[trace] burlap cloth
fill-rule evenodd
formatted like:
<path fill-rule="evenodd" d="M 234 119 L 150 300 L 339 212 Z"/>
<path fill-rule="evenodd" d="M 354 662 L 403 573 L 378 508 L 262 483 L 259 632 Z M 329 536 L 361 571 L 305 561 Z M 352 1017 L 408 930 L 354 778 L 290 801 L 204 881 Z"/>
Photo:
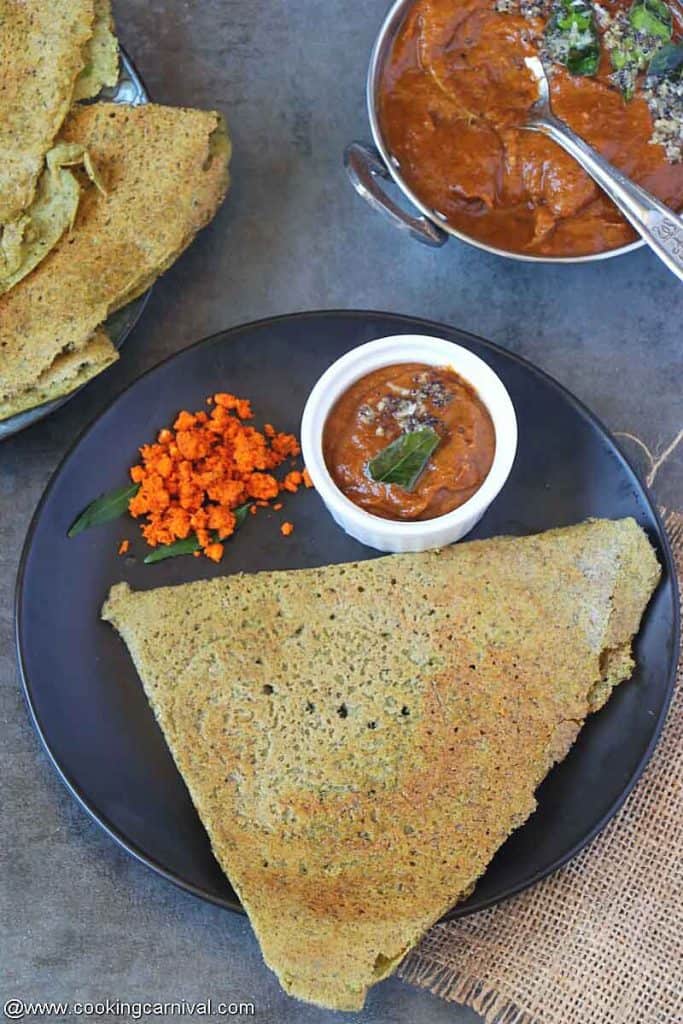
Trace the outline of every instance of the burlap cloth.
<path fill-rule="evenodd" d="M 593 843 L 562 870 L 518 896 L 489 911 L 436 926 L 401 967 L 399 976 L 444 998 L 466 1004 L 482 1015 L 488 1024 L 683 1024 L 683 661 L 679 663 L 676 694 L 659 745 L 643 777 L 618 814 Z M 679 583 L 683 578 L 683 516 L 672 512 L 664 517 L 677 561 Z"/>

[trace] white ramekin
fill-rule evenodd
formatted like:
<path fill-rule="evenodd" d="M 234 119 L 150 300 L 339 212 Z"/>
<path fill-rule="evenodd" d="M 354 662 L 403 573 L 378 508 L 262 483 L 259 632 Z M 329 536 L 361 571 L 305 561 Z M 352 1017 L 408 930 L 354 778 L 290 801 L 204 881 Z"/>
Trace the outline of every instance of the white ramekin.
<path fill-rule="evenodd" d="M 376 340 L 353 349 L 330 366 L 314 387 L 307 401 L 302 418 L 301 435 L 303 458 L 314 485 L 334 520 L 350 535 L 363 544 L 385 552 L 412 552 L 441 547 L 457 541 L 473 529 L 504 485 L 511 471 L 516 454 L 518 433 L 515 411 L 507 391 L 498 377 L 484 361 L 462 346 L 434 337 L 418 335 L 400 335 Z M 322 442 L 324 425 L 334 404 L 348 388 L 363 376 L 381 367 L 408 362 L 451 367 L 473 386 L 492 417 L 496 438 L 496 448 L 492 467 L 481 487 L 466 503 L 449 513 L 431 520 L 410 522 L 399 522 L 382 518 L 365 511 L 347 498 L 333 481 L 324 460 Z"/>

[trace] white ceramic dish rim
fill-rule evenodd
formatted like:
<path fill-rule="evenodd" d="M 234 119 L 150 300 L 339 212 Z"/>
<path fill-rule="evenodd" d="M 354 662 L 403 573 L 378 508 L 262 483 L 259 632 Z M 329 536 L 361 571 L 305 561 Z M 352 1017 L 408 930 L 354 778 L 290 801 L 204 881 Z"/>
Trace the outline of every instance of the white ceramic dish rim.
<path fill-rule="evenodd" d="M 502 381 L 485 361 L 463 346 L 437 337 L 408 334 L 376 339 L 355 348 L 333 363 L 320 378 L 309 395 L 302 418 L 301 435 L 303 457 L 313 483 L 325 504 L 358 529 L 366 529 L 370 523 L 374 532 L 383 537 L 421 537 L 428 539 L 455 529 L 467 520 L 480 518 L 503 488 L 513 467 L 518 445 L 517 419 L 512 401 Z M 322 442 L 324 425 L 334 404 L 348 388 L 366 374 L 382 367 L 407 362 L 421 362 L 437 366 L 450 366 L 474 387 L 492 417 L 496 436 L 496 450 L 491 468 L 481 487 L 467 502 L 450 512 L 430 520 L 403 522 L 385 519 L 363 510 L 344 495 L 334 482 L 324 460 Z"/>
<path fill-rule="evenodd" d="M 366 100 L 367 112 L 374 143 L 393 181 L 411 203 L 430 221 L 447 234 L 482 250 L 519 261 L 556 264 L 584 263 L 607 259 L 635 251 L 646 244 L 641 238 L 616 248 L 579 256 L 555 256 L 518 253 L 491 245 L 463 232 L 449 224 L 442 215 L 432 209 L 417 196 L 402 176 L 399 165 L 391 153 L 383 137 L 379 120 L 377 99 L 382 68 L 406 14 L 416 0 L 395 0 L 385 15 L 372 49 L 366 81 Z"/>

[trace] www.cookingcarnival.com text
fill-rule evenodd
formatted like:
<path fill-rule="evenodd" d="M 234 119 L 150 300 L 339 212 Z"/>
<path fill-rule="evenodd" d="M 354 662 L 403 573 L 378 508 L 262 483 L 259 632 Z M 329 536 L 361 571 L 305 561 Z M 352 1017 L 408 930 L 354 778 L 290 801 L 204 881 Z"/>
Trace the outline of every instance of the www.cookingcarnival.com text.
<path fill-rule="evenodd" d="M 194 1002 L 185 1000 L 177 1001 L 153 1001 L 137 1000 L 133 1001 L 113 999 L 65 1002 L 49 1001 L 34 1001 L 11 997 L 4 1002 L 3 1009 L 5 1019 L 11 1021 L 28 1021 L 50 1018 L 61 1020 L 71 1017 L 92 1018 L 110 1017 L 117 1019 L 140 1021 L 155 1017 L 210 1017 L 214 1016 L 237 1017 L 253 1017 L 256 1013 L 256 1004 L 249 1001 L 219 1001 L 210 999 Z"/>

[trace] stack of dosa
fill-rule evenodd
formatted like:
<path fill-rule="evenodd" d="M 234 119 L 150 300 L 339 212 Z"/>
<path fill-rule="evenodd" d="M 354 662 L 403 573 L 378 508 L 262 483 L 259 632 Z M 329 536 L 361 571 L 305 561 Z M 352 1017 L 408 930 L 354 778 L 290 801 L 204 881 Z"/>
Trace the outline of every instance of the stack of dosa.
<path fill-rule="evenodd" d="M 118 43 L 115 35 L 110 0 L 94 0 L 94 14 L 93 33 L 88 43 L 83 67 L 75 83 L 74 100 L 88 99 L 98 95 L 104 86 L 112 87 L 116 85 L 118 78 Z"/>
<path fill-rule="evenodd" d="M 501 538 L 442 550 L 308 570 L 231 577 L 135 594 L 124 583 L 114 587 L 102 612 L 126 641 L 154 711 L 221 864 L 247 910 L 267 961 L 289 993 L 325 1007 L 360 1009 L 369 986 L 390 973 L 430 925 L 470 891 L 500 845 L 535 809 L 534 791 L 553 764 L 565 756 L 589 713 L 598 709 L 632 669 L 631 641 L 661 571 L 649 542 L 634 520 L 598 521 L 523 539 Z"/>
<path fill-rule="evenodd" d="M 79 199 L 78 183 L 71 174 L 54 175 L 54 164 L 46 166 L 59 132 L 74 100 L 93 97 L 106 85 L 115 85 L 118 75 L 118 45 L 114 35 L 109 0 L 0 0 L 0 206 L 0 295 L 33 269 L 73 223 Z"/>
<path fill-rule="evenodd" d="M 42 393 L 55 385 L 56 361 L 65 355 L 80 354 L 79 375 L 102 368 L 101 360 L 116 357 L 112 347 L 105 353 L 98 333 L 96 362 L 93 335 L 108 315 L 140 294 L 171 264 L 215 213 L 228 187 L 229 142 L 220 116 L 212 113 L 151 105 L 139 107 L 99 103 L 74 109 L 62 131 L 62 140 L 82 146 L 90 155 L 106 193 L 91 183 L 83 192 L 73 232 L 66 235 L 34 271 L 0 299 L 0 419 L 36 403 L 36 388 Z"/>
<path fill-rule="evenodd" d="M 30 207 L 46 156 L 72 104 L 77 79 L 83 69 L 89 42 L 93 36 L 94 16 L 93 0 L 0 0 L 0 71 L 2 87 L 0 92 L 0 225 L 6 226 Z"/>
<path fill-rule="evenodd" d="M 141 293 L 172 263 L 216 211 L 227 190 L 230 146 L 222 119 L 215 113 L 156 107 L 135 108 L 101 103 L 83 107 L 74 101 L 95 97 L 104 86 L 117 83 L 118 53 L 109 0 L 0 0 L 0 257 L 0 420 L 74 389 L 113 362 L 118 356 L 102 325 L 109 314 Z"/>

